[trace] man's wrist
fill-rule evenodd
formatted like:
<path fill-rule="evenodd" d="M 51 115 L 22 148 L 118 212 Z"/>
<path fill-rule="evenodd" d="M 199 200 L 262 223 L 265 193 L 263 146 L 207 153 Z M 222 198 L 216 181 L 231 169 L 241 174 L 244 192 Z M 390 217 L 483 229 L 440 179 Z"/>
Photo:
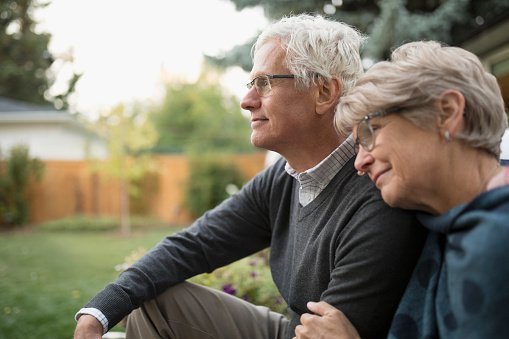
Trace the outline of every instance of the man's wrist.
<path fill-rule="evenodd" d="M 108 330 L 108 324 L 109 326 L 108 320 L 100 310 L 93 308 L 82 308 L 76 313 L 75 318 L 77 322 L 79 320 L 81 316 L 85 315 L 89 315 L 95 318 L 102 327 L 103 334 L 105 334 Z"/>

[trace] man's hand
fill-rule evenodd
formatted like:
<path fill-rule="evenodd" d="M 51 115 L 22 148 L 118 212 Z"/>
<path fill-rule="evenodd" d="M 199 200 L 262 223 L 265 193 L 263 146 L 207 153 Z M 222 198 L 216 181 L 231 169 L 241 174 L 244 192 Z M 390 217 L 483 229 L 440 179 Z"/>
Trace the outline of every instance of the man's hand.
<path fill-rule="evenodd" d="M 305 313 L 300 316 L 301 325 L 298 325 L 295 330 L 296 337 L 293 339 L 360 339 L 359 334 L 350 322 L 342 312 L 329 304 L 322 301 L 320 302 L 308 302 L 307 307 L 313 314 Z"/>
<path fill-rule="evenodd" d="M 74 339 L 101 339 L 103 334 L 103 328 L 100 322 L 93 316 L 87 314 L 83 314 L 85 315 L 80 316 L 78 320 L 76 328 L 74 334 Z"/>

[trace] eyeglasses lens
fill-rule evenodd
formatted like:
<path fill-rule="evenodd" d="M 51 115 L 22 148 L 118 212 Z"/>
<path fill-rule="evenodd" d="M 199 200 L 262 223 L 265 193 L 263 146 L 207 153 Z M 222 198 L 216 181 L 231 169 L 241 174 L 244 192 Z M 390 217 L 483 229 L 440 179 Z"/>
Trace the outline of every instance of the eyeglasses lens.
<path fill-rule="evenodd" d="M 259 95 L 262 96 L 267 95 L 270 91 L 271 90 L 270 81 L 268 77 L 264 76 L 260 76 L 255 79 L 254 85 Z"/>
<path fill-rule="evenodd" d="M 373 131 L 370 123 L 370 119 L 365 119 L 359 123 L 357 131 L 357 137 L 361 146 L 367 151 L 371 151 L 373 147 Z"/>

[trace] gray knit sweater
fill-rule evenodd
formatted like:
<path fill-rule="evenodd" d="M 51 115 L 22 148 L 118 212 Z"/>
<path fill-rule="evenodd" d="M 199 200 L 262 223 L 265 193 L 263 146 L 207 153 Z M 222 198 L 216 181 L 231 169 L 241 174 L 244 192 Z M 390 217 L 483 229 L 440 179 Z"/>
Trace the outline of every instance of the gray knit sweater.
<path fill-rule="evenodd" d="M 422 246 L 425 230 L 415 222 L 413 214 L 390 208 L 383 202 L 378 191 L 367 177 L 357 177 L 352 158 L 338 173 L 316 199 L 304 207 L 298 203 L 298 182 L 285 172 L 283 160 L 259 174 L 233 196 L 203 216 L 183 231 L 164 239 L 114 282 L 108 285 L 85 306 L 100 309 L 108 319 L 110 328 L 145 301 L 155 297 L 169 287 L 195 275 L 213 270 L 270 246 L 271 250 L 270 262 L 273 278 L 283 297 L 290 307 L 291 321 L 286 337 L 293 338 L 295 326 L 299 323 L 299 315 L 306 311 L 306 301 L 324 300 L 339 308 L 348 316 L 363 338 L 376 338 L 386 336 L 394 312 L 407 283 Z"/>

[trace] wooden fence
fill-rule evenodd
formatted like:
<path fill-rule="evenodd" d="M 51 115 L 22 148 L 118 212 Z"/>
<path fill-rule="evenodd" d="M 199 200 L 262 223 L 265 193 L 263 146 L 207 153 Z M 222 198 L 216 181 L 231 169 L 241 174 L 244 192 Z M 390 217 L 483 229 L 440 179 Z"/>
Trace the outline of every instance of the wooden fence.
<path fill-rule="evenodd" d="M 94 216 L 118 216 L 120 204 L 119 186 L 117 181 L 91 171 L 89 164 L 83 161 L 47 161 L 45 165 L 45 172 L 42 181 L 30 184 L 29 197 L 30 223 L 35 224 L 50 220 L 58 219 L 80 214 Z M 155 217 L 166 223 L 175 224 L 185 224 L 191 222 L 192 218 L 186 209 L 184 202 L 185 189 L 189 170 L 188 158 L 184 155 L 166 155 L 156 157 L 158 172 L 147 177 L 142 186 L 140 197 L 132 202 L 131 211 L 135 214 L 141 214 Z M 251 178 L 264 168 L 265 153 L 259 153 L 235 155 L 230 158 L 232 162 L 246 178 Z"/>

